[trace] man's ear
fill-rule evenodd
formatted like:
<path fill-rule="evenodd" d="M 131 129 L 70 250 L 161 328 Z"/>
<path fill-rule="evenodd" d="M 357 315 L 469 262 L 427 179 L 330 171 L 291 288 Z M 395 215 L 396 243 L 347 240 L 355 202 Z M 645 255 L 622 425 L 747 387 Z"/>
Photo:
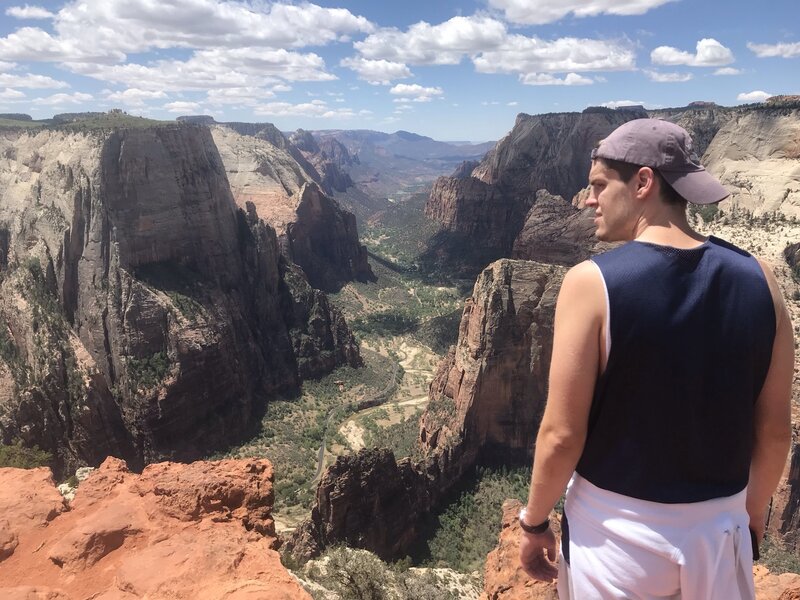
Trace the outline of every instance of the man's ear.
<path fill-rule="evenodd" d="M 637 191 L 637 197 L 644 199 L 656 190 L 656 183 L 655 181 L 656 177 L 652 168 L 644 166 L 646 167 L 641 167 L 636 175 Z"/>

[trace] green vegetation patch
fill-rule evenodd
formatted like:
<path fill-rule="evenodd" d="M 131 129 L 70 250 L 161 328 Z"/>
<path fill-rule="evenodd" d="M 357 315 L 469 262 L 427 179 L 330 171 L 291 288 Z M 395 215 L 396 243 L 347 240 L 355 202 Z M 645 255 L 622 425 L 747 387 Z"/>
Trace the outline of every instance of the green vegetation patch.
<path fill-rule="evenodd" d="M 275 468 L 276 513 L 291 507 L 309 508 L 313 502 L 315 489 L 311 482 L 316 474 L 318 451 L 324 437 L 328 448 L 336 440 L 334 434 L 345 419 L 352 415 L 360 401 L 379 396 L 391 387 L 395 361 L 372 351 L 362 350 L 365 366 L 361 368 L 341 367 L 324 377 L 304 382 L 300 396 L 292 398 L 277 398 L 270 401 L 260 429 L 255 436 L 243 443 L 211 458 L 231 458 L 254 457 L 270 459 Z"/>
<path fill-rule="evenodd" d="M 170 368 L 170 362 L 165 352 L 161 351 L 147 357 L 139 358 L 129 357 L 127 360 L 127 372 L 133 386 L 138 389 L 150 389 L 161 383 L 168 372 Z"/>
<path fill-rule="evenodd" d="M 779 540 L 773 539 L 768 535 L 763 541 L 760 548 L 760 553 L 761 557 L 758 563 L 764 565 L 774 574 L 791 573 L 800 573 L 800 556 L 787 547 Z"/>
<path fill-rule="evenodd" d="M 17 441 L 16 443 L 9 445 L 0 444 L 0 467 L 8 467 L 30 469 L 40 467 L 51 466 L 53 458 L 52 454 L 40 449 L 36 446 L 30 447 L 23 446 L 21 442 Z"/>
<path fill-rule="evenodd" d="M 430 567 L 448 567 L 461 572 L 482 571 L 487 554 L 497 545 L 502 519 L 502 504 L 506 499 L 515 498 L 526 502 L 530 481 L 530 468 L 506 469 L 478 468 L 473 478 L 466 480 L 460 490 L 454 494 L 454 499 L 437 515 L 433 533 L 423 541 L 417 553 L 417 560 Z"/>

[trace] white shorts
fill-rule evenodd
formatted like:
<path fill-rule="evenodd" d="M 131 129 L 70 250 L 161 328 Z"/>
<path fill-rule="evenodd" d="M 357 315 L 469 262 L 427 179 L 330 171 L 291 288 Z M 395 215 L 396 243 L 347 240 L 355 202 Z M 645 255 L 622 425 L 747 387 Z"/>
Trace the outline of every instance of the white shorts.
<path fill-rule="evenodd" d="M 558 581 L 559 599 L 564 600 L 601 600 L 612 599 L 751 600 L 755 598 L 752 568 L 752 550 L 749 532 L 749 518 L 745 508 L 746 490 L 733 496 L 694 503 L 668 504 L 644 501 L 601 489 L 575 474 L 567 492 L 564 510 L 568 517 L 570 565 L 561 556 Z"/>

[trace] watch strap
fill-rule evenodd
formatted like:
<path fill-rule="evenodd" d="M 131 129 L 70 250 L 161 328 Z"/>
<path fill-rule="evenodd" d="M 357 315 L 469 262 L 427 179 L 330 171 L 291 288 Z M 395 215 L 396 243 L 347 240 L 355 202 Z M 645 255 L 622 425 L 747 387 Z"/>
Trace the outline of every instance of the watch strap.
<path fill-rule="evenodd" d="M 519 514 L 519 522 L 520 526 L 526 533 L 535 534 L 541 534 L 548 530 L 550 526 L 549 516 L 541 523 L 537 525 L 530 525 L 525 522 L 526 508 L 523 508 Z"/>

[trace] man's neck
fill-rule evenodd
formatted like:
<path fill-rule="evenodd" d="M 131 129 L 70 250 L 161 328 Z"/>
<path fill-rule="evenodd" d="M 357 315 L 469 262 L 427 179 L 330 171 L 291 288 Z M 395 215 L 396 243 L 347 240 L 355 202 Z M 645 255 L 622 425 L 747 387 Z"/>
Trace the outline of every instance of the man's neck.
<path fill-rule="evenodd" d="M 706 237 L 695 231 L 688 224 L 685 211 L 679 207 L 669 207 L 669 209 L 662 211 L 658 214 L 647 217 L 643 215 L 637 224 L 633 239 L 637 241 L 645 242 L 685 249 L 697 247 L 706 241 Z"/>

